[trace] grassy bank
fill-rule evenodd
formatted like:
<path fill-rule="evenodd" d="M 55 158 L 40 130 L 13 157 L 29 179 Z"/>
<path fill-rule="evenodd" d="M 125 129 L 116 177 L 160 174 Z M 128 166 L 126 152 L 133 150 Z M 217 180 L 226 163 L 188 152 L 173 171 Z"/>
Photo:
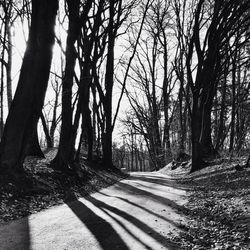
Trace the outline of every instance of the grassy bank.
<path fill-rule="evenodd" d="M 101 189 L 109 186 L 126 177 L 127 175 L 119 171 L 115 171 L 112 169 L 104 169 L 97 163 L 91 163 L 81 159 L 80 169 L 77 174 L 73 173 L 61 173 L 63 172 L 53 170 L 49 165 L 50 160 L 55 156 L 56 150 L 54 149 L 47 152 L 45 160 L 31 157 L 26 160 L 24 166 L 29 184 L 28 187 L 25 183 L 17 185 L 13 184 L 9 179 L 2 179 L 0 182 L 0 224 L 8 222 L 12 220 L 17 219 L 42 210 L 43 209 L 76 199 L 77 197 L 86 196 Z"/>

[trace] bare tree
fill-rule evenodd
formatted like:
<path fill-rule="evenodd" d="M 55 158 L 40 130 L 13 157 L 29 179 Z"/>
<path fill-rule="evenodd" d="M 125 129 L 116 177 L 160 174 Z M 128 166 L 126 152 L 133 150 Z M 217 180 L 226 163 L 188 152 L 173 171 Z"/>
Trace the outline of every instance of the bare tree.
<path fill-rule="evenodd" d="M 205 156 L 210 156 L 216 154 L 212 143 L 211 132 L 211 112 L 213 101 L 217 88 L 219 74 L 221 70 L 221 59 L 223 58 L 222 49 L 227 43 L 227 41 L 233 37 L 239 29 L 240 25 L 246 21 L 248 21 L 248 17 L 244 20 L 244 14 L 249 8 L 249 1 L 243 1 L 240 5 L 236 5 L 234 1 L 215 1 L 212 5 L 204 0 L 201 0 L 196 2 L 196 8 L 193 21 L 193 32 L 188 43 L 188 51 L 186 56 L 187 74 L 188 83 L 192 92 L 192 112 L 191 117 L 192 139 L 192 172 L 200 168 L 204 165 L 202 158 Z M 197 58 L 197 65 L 192 65 L 194 56 Z M 205 17 L 205 13 L 210 13 L 206 19 Z M 196 72 L 195 80 L 194 77 L 194 69 Z M 206 35 L 202 36 L 202 31 Z"/>
<path fill-rule="evenodd" d="M 77 56 L 75 47 L 75 43 L 77 40 L 80 33 L 80 29 L 81 27 L 80 22 L 86 22 L 87 16 L 92 4 L 92 0 L 86 1 L 83 12 L 80 17 L 79 8 L 80 10 L 80 0 L 75 1 L 66 1 L 68 9 L 68 17 L 69 21 L 67 41 L 66 50 L 66 61 L 65 70 L 62 83 L 62 120 L 60 138 L 58 152 L 55 158 L 52 162 L 52 166 L 57 169 L 64 170 L 69 169 L 71 149 L 72 129 L 72 117 L 73 113 L 72 100 L 72 91 L 73 81 L 75 73 L 75 64 Z"/>
<path fill-rule="evenodd" d="M 52 56 L 52 48 L 54 41 L 54 30 L 55 18 L 58 7 L 58 3 L 56 0 L 50 1 L 36 1 L 32 1 L 32 19 L 27 48 L 24 57 L 17 88 L 6 123 L 1 142 L 0 160 L 1 166 L 1 172 L 9 173 L 14 175 L 23 170 L 22 164 L 26 155 L 27 148 L 36 128 L 37 124 L 42 108 L 48 81 Z"/>

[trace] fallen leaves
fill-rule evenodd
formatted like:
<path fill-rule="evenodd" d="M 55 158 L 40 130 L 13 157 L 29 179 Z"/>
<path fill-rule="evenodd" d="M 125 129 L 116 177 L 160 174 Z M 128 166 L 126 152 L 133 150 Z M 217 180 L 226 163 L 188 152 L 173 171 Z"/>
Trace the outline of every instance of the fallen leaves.
<path fill-rule="evenodd" d="M 54 156 L 56 152 L 55 150 L 49 150 L 46 155 L 46 159 L 40 159 L 29 157 L 26 161 L 24 166 L 30 182 L 32 182 L 32 187 L 24 188 L 24 189 L 16 186 L 7 180 L 0 182 L 0 224 L 32 214 L 52 206 L 63 203 L 65 199 L 69 199 L 68 194 L 70 192 L 75 199 L 79 196 L 85 196 L 110 185 L 125 177 L 125 175 L 119 172 L 115 173 L 111 171 L 92 167 L 88 165 L 88 163 L 84 162 L 84 168 L 82 172 L 82 178 L 79 178 L 79 175 L 73 174 L 68 175 L 61 172 L 55 171 L 49 167 L 49 162 Z"/>
<path fill-rule="evenodd" d="M 184 212 L 189 219 L 188 223 L 181 226 L 186 229 L 174 240 L 181 242 L 181 249 L 234 249 L 245 250 L 249 249 L 250 243 L 250 210 L 249 206 L 250 196 L 250 173 L 249 168 L 239 172 L 233 169 L 233 164 L 229 166 L 224 166 L 229 163 L 221 162 L 221 163 L 191 175 L 185 175 L 179 176 L 179 182 L 193 188 L 193 190 L 190 194 L 189 202 L 185 206 Z"/>

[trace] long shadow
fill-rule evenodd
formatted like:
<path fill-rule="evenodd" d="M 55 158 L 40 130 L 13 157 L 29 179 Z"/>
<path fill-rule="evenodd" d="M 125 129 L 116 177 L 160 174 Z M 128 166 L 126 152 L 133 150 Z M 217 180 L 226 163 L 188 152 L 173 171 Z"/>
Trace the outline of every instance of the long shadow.
<path fill-rule="evenodd" d="M 121 197 L 115 196 L 110 196 L 105 194 L 101 192 L 98 193 L 102 193 L 100 194 L 110 197 L 119 199 L 127 203 L 132 205 L 133 206 L 141 209 L 148 213 L 165 221 L 175 226 L 175 227 L 179 227 L 179 224 L 174 222 L 174 221 L 171 220 L 166 218 L 167 217 L 161 216 L 161 215 L 154 212 L 144 207 L 140 206 L 140 205 L 130 201 L 127 199 Z"/>
<path fill-rule="evenodd" d="M 143 242 L 135 235 L 129 230 L 127 226 L 126 226 L 122 223 L 109 212 L 108 212 L 104 209 L 103 208 L 99 208 L 99 209 L 110 217 L 119 225 L 133 238 L 145 247 L 145 249 L 153 250 L 152 248 Z"/>
<path fill-rule="evenodd" d="M 184 186 L 175 182 L 175 180 L 168 180 L 164 178 L 151 177 L 147 176 L 148 177 L 140 176 L 131 176 L 127 179 L 130 180 L 140 181 L 149 182 L 155 184 L 157 184 L 168 187 L 172 187 L 178 189 L 186 191 L 191 190 L 192 190 L 192 188 Z"/>
<path fill-rule="evenodd" d="M 244 184 L 245 186 L 249 185 L 249 180 L 247 179 L 240 180 L 242 185 L 237 185 L 234 187 L 231 182 L 238 181 L 239 176 L 240 177 L 245 177 L 250 175 L 250 171 L 245 170 L 241 171 L 237 171 L 233 169 L 235 168 L 231 168 L 227 169 L 222 169 L 207 173 L 198 174 L 194 176 L 190 177 L 186 177 L 183 181 L 185 184 L 185 182 L 189 182 L 190 180 L 194 180 L 198 185 L 202 184 L 205 182 L 211 180 L 209 179 L 213 179 L 213 181 L 219 183 L 217 184 L 225 185 L 225 182 L 223 181 L 219 181 L 226 178 L 230 180 L 229 184 L 228 182 L 229 189 L 231 185 L 232 190 L 233 189 L 238 188 L 242 188 L 240 187 Z"/>
<path fill-rule="evenodd" d="M 77 201 L 66 203 L 69 207 L 75 214 L 91 232 L 96 238 L 100 245 L 101 245 L 102 249 L 107 250 L 115 249 L 120 250 L 127 250 L 129 249 L 125 242 L 123 241 L 119 235 L 108 222 L 96 214 L 90 209 L 81 202 L 77 200 Z"/>
<path fill-rule="evenodd" d="M 153 185 L 149 186 L 141 183 L 140 182 L 138 186 L 140 186 L 140 187 L 148 189 L 157 191 L 158 189 L 159 191 L 159 186 L 162 186 L 160 185 L 155 185 L 151 186 Z M 168 190 L 164 191 L 169 194 L 175 194 L 176 196 L 176 192 Z M 178 194 L 178 196 L 182 197 L 180 196 L 183 196 L 184 198 L 185 195 Z M 166 187 L 170 188 L 175 189 L 174 187 L 168 186 Z M 191 189 L 190 187 L 190 190 L 193 190 L 193 188 Z M 163 186 L 165 187 L 164 184 Z M 184 191 L 186 190 L 181 190 Z M 142 182 L 144 182 L 143 180 Z"/>
<path fill-rule="evenodd" d="M 29 221 L 28 217 L 26 217 L 19 220 L 8 223 L 0 227 L 0 249 L 23 250 L 29 250 L 30 248 L 30 236 Z"/>
<path fill-rule="evenodd" d="M 207 178 L 205 177 L 209 178 L 213 176 L 217 175 L 221 174 L 219 175 L 225 174 L 229 172 L 231 172 L 233 171 L 234 175 L 235 173 L 235 172 L 233 168 L 232 166 L 232 168 L 222 169 L 215 170 L 205 173 L 198 173 L 198 174 L 194 172 L 196 174 L 192 176 L 187 175 L 184 179 L 185 181 L 185 179 L 189 180 L 199 178 L 203 178 L 201 177 Z"/>
<path fill-rule="evenodd" d="M 99 208 L 104 209 L 106 209 L 122 217 L 127 220 L 133 224 L 138 228 L 147 233 L 153 238 L 160 243 L 165 246 L 169 249 L 171 249 L 176 250 L 180 248 L 176 245 L 176 243 L 171 242 L 169 239 L 163 236 L 154 230 L 143 222 L 139 220 L 131 215 L 115 207 L 109 205 L 105 203 L 90 196 L 86 199 Z"/>
<path fill-rule="evenodd" d="M 179 211 L 183 211 L 183 207 L 179 205 L 175 202 L 171 200 L 166 198 L 152 193 L 135 187 L 131 185 L 121 182 L 120 182 L 116 184 L 116 189 L 118 189 L 129 194 L 129 193 L 135 195 L 146 196 L 148 200 L 149 199 L 150 199 L 158 203 L 169 206 L 170 207 Z"/>
<path fill-rule="evenodd" d="M 243 187 L 249 187 L 250 183 L 250 179 L 248 178 L 244 179 L 241 177 L 245 177 L 246 175 L 246 173 L 242 172 L 236 172 L 238 173 L 233 172 L 229 173 L 225 176 L 225 174 L 218 174 L 211 177 L 204 177 L 206 178 L 202 179 L 202 182 L 208 181 L 212 178 L 215 183 L 216 181 L 216 186 L 219 186 L 224 187 L 225 190 L 231 189 L 234 190 L 240 189 Z M 224 179 L 226 178 L 231 181 L 228 182 L 222 181 L 220 181 Z M 242 178 L 240 181 L 240 185 L 238 182 L 239 182 L 239 178 Z M 250 176 L 250 172 L 248 172 L 248 176 Z"/>
<path fill-rule="evenodd" d="M 239 176 L 243 176 L 247 174 L 247 171 L 249 175 L 250 174 L 249 171 L 245 170 L 239 172 L 235 170 L 233 169 L 235 168 L 230 168 L 232 169 L 228 169 L 215 171 L 209 173 L 197 175 L 193 178 L 200 178 L 204 177 L 205 178 L 209 178 L 213 177 L 222 176 L 226 174 L 229 178 L 238 178 Z"/>
<path fill-rule="evenodd" d="M 10 219 L 13 221 L 5 222 L 0 225 L 0 249 L 20 250 L 22 249 L 29 250 L 31 242 L 30 236 L 30 232 L 29 217 L 27 217 L 30 213 L 30 199 L 26 197 L 24 191 L 29 187 L 30 181 L 26 176 L 21 175 L 17 177 L 18 181 L 14 182 L 8 177 L 4 176 L 0 176 L 1 185 L 6 185 L 5 188 L 1 189 L 0 198 L 0 207 L 9 207 L 10 209 L 5 215 L 11 215 Z M 1 196 L 9 192 L 13 195 L 7 199 Z M 13 184 L 13 190 L 8 190 L 9 182 Z M 5 211 L 4 208 L 0 215 Z"/>
<path fill-rule="evenodd" d="M 174 182 L 174 181 L 173 177 L 169 178 L 169 176 L 165 175 L 159 175 L 156 173 L 155 175 L 154 172 L 150 172 L 147 174 L 135 174 L 135 173 L 130 175 L 131 178 L 135 178 L 139 177 L 137 178 L 154 179 L 164 181 Z"/>

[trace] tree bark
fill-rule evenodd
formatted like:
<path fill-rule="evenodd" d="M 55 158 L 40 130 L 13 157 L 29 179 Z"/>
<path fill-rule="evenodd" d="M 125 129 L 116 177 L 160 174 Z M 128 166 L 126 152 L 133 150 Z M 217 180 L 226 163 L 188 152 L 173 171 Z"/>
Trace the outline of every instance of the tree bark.
<path fill-rule="evenodd" d="M 90 79 L 90 67 L 88 63 L 84 63 L 81 74 L 81 79 L 79 83 L 79 97 L 77 105 L 77 107 L 75 115 L 74 123 L 72 127 L 71 146 L 71 150 L 70 161 L 74 161 L 75 159 L 75 143 L 77 134 L 77 130 L 79 126 L 80 118 L 82 115 L 82 134 L 87 136 L 88 146 L 88 159 L 90 160 L 92 159 L 93 139 L 90 110 L 89 109 L 89 101 Z M 89 60 L 86 57 L 85 60 Z"/>
<path fill-rule="evenodd" d="M 36 128 L 39 117 L 42 109 L 48 81 L 52 56 L 52 47 L 54 43 L 54 31 L 55 19 L 58 7 L 58 0 L 32 0 L 32 19 L 27 48 L 24 57 L 21 69 L 20 76 L 17 88 L 7 119 L 0 147 L 0 154 L 1 172 L 5 172 L 13 174 L 23 170 L 22 165 L 28 145 L 32 138 L 32 134 Z"/>
<path fill-rule="evenodd" d="M 237 50 L 236 48 L 233 60 L 232 71 L 232 103 L 231 120 L 231 126 L 230 137 L 229 148 L 229 152 L 232 152 L 234 147 L 235 128 L 235 124 L 236 108 L 236 74 L 237 62 L 236 64 L 237 56 Z"/>
<path fill-rule="evenodd" d="M 114 0 L 110 0 L 109 12 L 109 16 L 108 39 L 108 47 L 107 62 L 105 80 L 105 89 L 106 91 L 104 107 L 105 113 L 105 134 L 103 134 L 103 162 L 104 166 L 108 168 L 113 166 L 112 159 L 112 134 L 113 130 L 112 123 L 112 94 L 113 90 L 114 62 L 114 44 L 115 40 L 114 25 L 114 8 L 115 2 Z"/>
<path fill-rule="evenodd" d="M 51 124 L 49 131 L 49 135 L 48 139 L 49 137 L 51 141 L 51 147 L 54 147 L 55 142 L 54 139 L 55 139 L 54 137 L 56 128 L 58 124 L 57 111 L 59 99 L 59 95 L 60 91 L 59 83 L 56 79 L 55 94 L 55 100 L 53 108 L 53 114 Z"/>
<path fill-rule="evenodd" d="M 66 0 L 67 4 L 69 13 L 69 23 L 67 40 L 66 45 L 66 60 L 65 71 L 62 83 L 62 122 L 61 126 L 60 139 L 58 151 L 56 156 L 51 163 L 52 167 L 61 170 L 70 169 L 69 162 L 71 153 L 71 149 L 72 127 L 72 117 L 73 113 L 72 100 L 72 89 L 76 58 L 77 56 L 75 48 L 75 43 L 78 37 L 80 29 L 79 28 L 79 0 L 74 1 Z"/>
<path fill-rule="evenodd" d="M 27 156 L 32 156 L 36 157 L 45 158 L 44 154 L 41 149 L 39 142 L 38 136 L 37 129 L 35 129 L 31 138 L 31 140 L 27 148 L 27 150 L 25 154 Z"/>
<path fill-rule="evenodd" d="M 10 22 L 9 22 L 5 25 L 7 25 L 7 32 L 8 42 L 7 49 L 8 57 L 8 61 L 6 65 L 6 69 L 7 85 L 7 94 L 8 110 L 10 110 L 10 108 L 12 100 L 12 80 L 11 76 L 12 72 L 12 39 Z"/>
<path fill-rule="evenodd" d="M 49 133 L 48 128 L 46 123 L 45 118 L 43 114 L 42 112 L 40 117 L 45 135 L 47 146 L 47 148 L 52 148 L 53 146 L 52 140 Z"/>
<path fill-rule="evenodd" d="M 199 104 L 198 96 L 194 94 L 193 97 L 192 113 L 191 120 L 191 128 L 192 148 L 192 165 L 191 172 L 197 171 L 198 170 L 202 168 L 204 164 L 202 157 L 202 152 L 200 143 L 199 138 L 200 140 L 201 122 L 201 115 L 200 111 Z"/>
<path fill-rule="evenodd" d="M 226 67 L 224 70 L 224 74 L 222 86 L 221 95 L 221 106 L 219 118 L 218 132 L 217 135 L 215 147 L 216 151 L 218 151 L 222 146 L 226 136 L 225 135 L 225 117 L 226 107 L 225 103 L 226 97 L 227 77 L 228 71 Z"/>
<path fill-rule="evenodd" d="M 165 157 L 164 164 L 167 162 L 171 161 L 172 156 L 170 144 L 170 134 L 169 129 L 170 131 L 169 118 L 169 101 L 168 84 L 169 86 L 168 77 L 168 52 L 166 47 L 167 45 L 166 39 L 164 39 L 164 46 L 165 44 L 164 51 L 164 73 L 163 88 L 163 92 L 164 112 L 164 116 L 165 120 L 164 127 L 164 139 L 163 137 L 164 155 Z"/>

